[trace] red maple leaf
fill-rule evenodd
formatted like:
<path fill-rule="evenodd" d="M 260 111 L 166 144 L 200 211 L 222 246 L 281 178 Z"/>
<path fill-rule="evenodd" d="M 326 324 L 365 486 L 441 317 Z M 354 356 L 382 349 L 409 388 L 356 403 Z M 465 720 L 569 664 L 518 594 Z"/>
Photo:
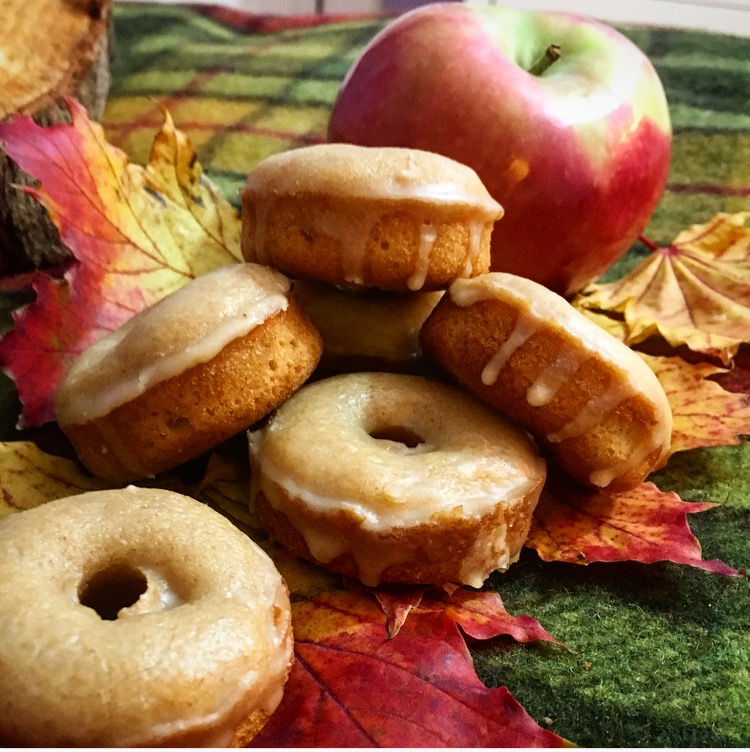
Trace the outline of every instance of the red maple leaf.
<path fill-rule="evenodd" d="M 387 747 L 565 747 L 565 740 L 538 725 L 504 687 L 488 689 L 477 677 L 465 643 L 453 619 L 441 610 L 419 612 L 406 621 L 395 638 L 389 639 L 383 627 L 382 613 L 374 599 L 363 598 L 360 594 L 343 591 L 322 596 L 313 602 L 296 603 L 293 610 L 296 659 L 280 706 L 252 743 L 255 747 L 345 747 L 364 746 Z"/>
<path fill-rule="evenodd" d="M 101 126 L 89 120 L 83 107 L 73 99 L 66 100 L 73 122 L 42 128 L 27 116 L 18 116 L 0 125 L 0 139 L 8 156 L 42 185 L 25 189 L 46 207 L 65 244 L 76 259 L 60 280 L 39 271 L 31 278 L 37 296 L 36 301 L 14 313 L 14 328 L 0 340 L 0 365 L 14 379 L 23 407 L 20 426 L 35 426 L 55 419 L 51 398 L 65 368 L 73 358 L 105 332 L 116 328 L 138 311 L 211 268 L 239 260 L 240 221 L 236 211 L 203 176 L 191 145 L 174 127 L 169 115 L 155 140 L 147 167 L 130 164 L 123 152 L 106 143 Z"/>
<path fill-rule="evenodd" d="M 683 502 L 676 493 L 660 491 L 653 483 L 644 483 L 632 491 L 617 495 L 607 495 L 548 480 L 534 515 L 531 532 L 525 546 L 535 550 L 543 560 L 582 564 L 627 561 L 650 563 L 666 561 L 694 566 L 717 574 L 738 575 L 738 571 L 719 561 L 701 559 L 701 545 L 689 530 L 687 515 L 708 510 L 717 505 L 710 503 Z"/>

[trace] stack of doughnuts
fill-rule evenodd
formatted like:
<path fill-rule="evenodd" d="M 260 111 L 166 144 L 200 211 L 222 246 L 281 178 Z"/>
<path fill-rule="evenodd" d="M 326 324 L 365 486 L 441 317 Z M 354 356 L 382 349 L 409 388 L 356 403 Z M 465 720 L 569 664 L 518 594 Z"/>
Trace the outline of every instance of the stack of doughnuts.
<path fill-rule="evenodd" d="M 242 262 L 197 278 L 93 344 L 73 364 L 54 395 L 57 419 L 89 471 L 121 485 L 171 469 L 249 428 L 250 502 L 270 534 L 293 552 L 369 585 L 396 583 L 482 586 L 489 575 L 516 562 L 528 534 L 550 463 L 583 485 L 611 494 L 634 488 L 666 458 L 671 434 L 671 410 L 657 378 L 636 354 L 578 313 L 562 298 L 530 280 L 489 270 L 490 235 L 502 211 L 471 169 L 438 155 L 407 149 L 320 145 L 272 156 L 250 173 L 243 197 Z M 203 505 L 173 492 L 128 488 L 63 498 L 0 523 L 0 742 L 7 745 L 157 746 L 240 745 L 252 740 L 279 702 L 291 661 L 289 598 L 283 580 L 268 557 L 231 523 Z M 355 371 L 322 378 L 318 367 L 323 351 Z M 422 351 L 434 367 L 430 379 L 408 372 Z"/>
<path fill-rule="evenodd" d="M 636 487 L 666 456 L 671 435 L 671 411 L 656 377 L 636 354 L 582 316 L 558 295 L 521 277 L 489 271 L 490 236 L 502 211 L 472 170 L 440 155 L 416 150 L 327 144 L 280 153 L 262 162 L 250 173 L 242 197 L 242 251 L 246 262 L 200 277 L 95 344 L 75 363 L 56 392 L 58 420 L 91 472 L 124 483 L 169 469 L 251 426 L 252 502 L 272 534 L 296 552 L 369 584 L 400 582 L 481 584 L 492 571 L 506 568 L 519 556 L 547 470 L 542 455 L 577 482 L 612 494 Z M 347 358 L 351 373 L 304 386 L 327 348 L 329 354 Z M 422 350 L 436 368 L 430 376 L 457 383 L 453 387 L 394 370 Z M 379 371 L 353 366 L 351 357 L 378 359 Z"/>
<path fill-rule="evenodd" d="M 422 325 L 452 282 L 488 273 L 492 227 L 503 212 L 472 169 L 439 155 L 418 150 L 329 144 L 292 150 L 265 160 L 250 173 L 243 194 L 242 252 L 246 261 L 269 264 L 293 278 L 303 306 L 323 335 L 327 367 L 317 374 L 330 376 L 302 388 L 278 409 L 263 427 L 251 434 L 251 503 L 268 530 L 290 550 L 370 585 L 393 582 L 481 585 L 493 570 L 506 569 L 517 557 L 526 538 L 547 470 L 530 437 L 462 390 L 408 373 L 385 373 L 414 370 L 420 352 L 419 335 Z M 329 374 L 345 369 L 359 373 Z"/>
<path fill-rule="evenodd" d="M 466 390 L 409 375 L 366 372 L 336 376 L 303 387 L 250 436 L 252 479 L 251 502 L 270 532 L 293 551 L 372 586 L 382 582 L 457 583 L 481 585 L 489 574 L 516 561 L 527 534 L 547 469 L 539 451 L 574 481 L 610 493 L 632 489 L 665 459 L 671 435 L 671 411 L 657 378 L 635 353 L 586 319 L 557 294 L 515 275 L 488 272 L 491 225 L 503 214 L 472 171 L 436 155 L 407 149 L 327 145 L 294 150 L 265 160 L 250 174 L 243 196 L 243 254 L 246 260 L 272 264 L 294 278 L 306 308 L 320 328 L 328 351 L 382 353 L 372 344 L 403 330 L 396 325 L 405 310 L 420 311 L 409 332 L 417 344 L 403 352 L 424 352 L 438 373 Z M 366 309 L 375 321 L 364 324 L 358 313 Z M 435 294 L 435 299 L 416 301 L 417 295 Z"/>
<path fill-rule="evenodd" d="M 284 152 L 264 160 L 250 174 L 242 195 L 243 215 L 242 253 L 246 260 L 271 265 L 296 280 L 297 291 L 304 308 L 323 335 L 326 372 L 369 367 L 411 371 L 420 354 L 418 336 L 420 326 L 447 286 L 455 279 L 475 276 L 489 271 L 490 237 L 494 223 L 503 213 L 473 170 L 443 156 L 418 150 L 398 148 L 374 148 L 343 144 L 323 144 Z"/>

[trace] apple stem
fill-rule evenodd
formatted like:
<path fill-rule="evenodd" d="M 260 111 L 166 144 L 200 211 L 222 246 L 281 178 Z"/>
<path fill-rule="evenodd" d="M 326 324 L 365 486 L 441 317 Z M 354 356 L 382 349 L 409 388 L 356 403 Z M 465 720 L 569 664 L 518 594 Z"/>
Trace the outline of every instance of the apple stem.
<path fill-rule="evenodd" d="M 528 71 L 531 75 L 540 76 L 556 61 L 561 57 L 561 47 L 556 44 L 550 44 L 547 48 L 544 53 Z"/>

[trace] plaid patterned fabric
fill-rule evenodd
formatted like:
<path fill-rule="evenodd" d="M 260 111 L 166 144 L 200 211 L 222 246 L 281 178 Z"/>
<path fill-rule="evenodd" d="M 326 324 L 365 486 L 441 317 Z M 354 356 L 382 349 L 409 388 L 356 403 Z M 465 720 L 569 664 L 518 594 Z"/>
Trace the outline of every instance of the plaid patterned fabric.
<path fill-rule="evenodd" d="M 628 564 L 579 567 L 546 564 L 530 554 L 504 575 L 491 578 L 512 613 L 528 613 L 576 650 L 570 652 L 501 643 L 474 651 L 477 672 L 489 685 L 505 685 L 534 717 L 577 744 L 598 747 L 730 747 L 750 744 L 750 583 L 677 566 Z M 361 48 L 387 21 L 383 18 L 262 18 L 226 11 L 146 4 L 118 6 L 115 13 L 116 54 L 113 85 L 104 120 L 108 138 L 138 163 L 145 163 L 152 140 L 163 119 L 160 107 L 168 108 L 178 128 L 190 137 L 205 170 L 235 204 L 249 169 L 271 153 L 324 140 L 328 117 L 342 79 Z M 646 231 L 653 241 L 666 244 L 684 227 L 709 219 L 715 212 L 750 209 L 750 40 L 694 32 L 632 28 L 623 30 L 651 57 L 661 75 L 671 105 L 675 135 L 669 188 Z M 739 568 L 750 563 L 748 512 L 750 500 L 750 446 L 746 445 L 677 454 L 658 478 L 661 489 L 678 491 L 686 500 L 716 500 L 722 506 L 690 521 L 707 558 L 719 558 Z M 645 251 L 636 245 L 619 266 L 620 271 Z"/>
<path fill-rule="evenodd" d="M 116 46 L 113 86 L 104 119 L 109 140 L 124 149 L 136 163 L 144 163 L 155 131 L 163 121 L 159 106 L 168 108 L 177 126 L 189 136 L 207 173 L 216 180 L 231 201 L 238 203 L 238 191 L 250 169 L 263 158 L 278 151 L 324 140 L 330 110 L 342 79 L 364 44 L 387 22 L 384 18 L 343 18 L 315 16 L 291 18 L 250 16 L 224 9 L 130 4 L 115 8 Z M 646 233 L 656 242 L 667 243 L 684 227 L 709 218 L 718 211 L 737 211 L 750 204 L 750 40 L 695 32 L 635 28 L 623 30 L 649 55 L 662 77 L 671 107 L 675 136 L 669 188 Z"/>
<path fill-rule="evenodd" d="M 361 47 L 385 22 L 381 19 L 339 21 L 323 16 L 289 19 L 265 19 L 214 8 L 203 13 L 184 7 L 118 5 L 115 16 L 117 45 L 113 87 L 104 120 L 110 142 L 123 148 L 138 164 L 146 161 L 155 131 L 162 123 L 161 106 L 169 109 L 177 127 L 188 135 L 206 172 L 220 185 L 229 199 L 238 204 L 238 191 L 252 166 L 274 152 L 324 140 L 330 110 L 343 77 Z"/>

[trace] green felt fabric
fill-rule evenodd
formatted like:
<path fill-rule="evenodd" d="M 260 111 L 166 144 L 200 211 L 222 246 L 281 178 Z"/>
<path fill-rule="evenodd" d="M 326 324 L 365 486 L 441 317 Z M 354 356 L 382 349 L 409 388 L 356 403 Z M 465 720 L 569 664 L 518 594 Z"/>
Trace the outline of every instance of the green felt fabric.
<path fill-rule="evenodd" d="M 543 563 L 527 550 L 518 564 L 489 582 L 501 593 L 511 613 L 530 613 L 570 649 L 521 646 L 505 640 L 473 646 L 478 673 L 490 685 L 505 685 L 539 722 L 579 745 L 629 747 L 745 746 L 750 744 L 750 583 L 745 579 L 724 578 L 684 566 L 623 564 L 579 566 Z M 250 18 L 227 12 L 202 13 L 187 7 L 145 5 L 116 7 L 114 80 L 104 120 L 109 141 L 125 149 L 134 161 L 144 163 L 164 106 L 195 145 L 201 163 L 233 202 L 238 203 L 238 191 L 251 167 L 270 153 L 324 139 L 328 114 L 343 76 L 359 50 L 386 21 L 382 19 L 326 19 L 327 23 Z M 665 244 L 683 227 L 709 219 L 715 212 L 750 209 L 750 40 L 681 31 L 633 28 L 623 30 L 650 55 L 663 79 L 671 107 L 675 132 L 670 185 L 646 232 L 653 240 Z M 687 500 L 712 500 L 722 503 L 718 509 L 691 517 L 691 526 L 703 544 L 705 558 L 718 558 L 740 569 L 750 564 L 750 445 L 678 454 L 655 478 L 662 490 L 676 490 Z M 631 265 L 646 251 L 638 245 L 617 267 L 615 275 Z"/>

